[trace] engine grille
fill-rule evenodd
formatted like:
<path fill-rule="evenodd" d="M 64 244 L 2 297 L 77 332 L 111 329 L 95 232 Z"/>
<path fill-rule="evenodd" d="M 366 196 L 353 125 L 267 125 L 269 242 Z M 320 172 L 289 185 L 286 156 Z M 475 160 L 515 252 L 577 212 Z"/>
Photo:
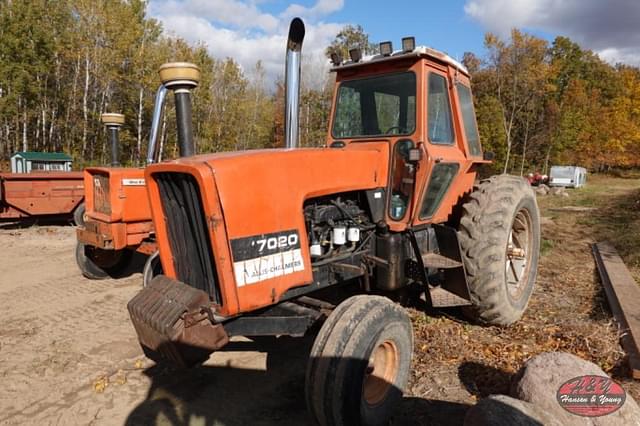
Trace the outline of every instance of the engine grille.
<path fill-rule="evenodd" d="M 97 212 L 109 215 L 111 214 L 110 189 L 109 176 L 102 174 L 92 174 L 93 186 L 93 192 L 94 210 Z"/>
<path fill-rule="evenodd" d="M 166 227 L 178 280 L 193 287 L 205 291 L 217 304 L 221 302 L 212 248 L 201 196 L 197 182 L 193 176 L 184 173 L 162 172 L 153 175 L 158 185 L 166 223 Z"/>

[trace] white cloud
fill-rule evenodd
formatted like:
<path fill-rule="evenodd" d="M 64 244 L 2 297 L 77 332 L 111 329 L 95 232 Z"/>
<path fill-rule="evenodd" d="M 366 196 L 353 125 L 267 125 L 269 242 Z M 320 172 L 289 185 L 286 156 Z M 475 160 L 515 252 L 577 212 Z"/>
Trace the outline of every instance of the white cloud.
<path fill-rule="evenodd" d="M 323 20 L 343 7 L 343 0 L 318 0 L 311 8 L 295 4 L 289 6 L 277 16 L 260 10 L 261 1 L 241 0 L 153 0 L 150 5 L 150 14 L 161 22 L 166 32 L 179 36 L 191 42 L 200 42 L 206 44 L 211 55 L 219 59 L 230 57 L 237 61 L 245 71 L 250 71 L 259 59 L 263 63 L 268 79 L 272 81 L 284 75 L 284 64 L 286 41 L 290 19 L 295 16 L 304 17 L 306 32 L 303 48 L 303 62 L 312 61 L 328 68 L 327 61 L 323 59 L 323 51 L 345 24 Z"/>
<path fill-rule="evenodd" d="M 477 21 L 489 30 L 503 36 L 507 36 L 512 28 L 520 28 L 537 29 L 556 34 L 565 35 L 578 42 L 583 46 L 599 53 L 602 58 L 610 62 L 621 62 L 640 65 L 640 32 L 637 28 L 640 17 L 640 1 L 634 0 L 467 0 L 464 9 L 466 14 Z"/>

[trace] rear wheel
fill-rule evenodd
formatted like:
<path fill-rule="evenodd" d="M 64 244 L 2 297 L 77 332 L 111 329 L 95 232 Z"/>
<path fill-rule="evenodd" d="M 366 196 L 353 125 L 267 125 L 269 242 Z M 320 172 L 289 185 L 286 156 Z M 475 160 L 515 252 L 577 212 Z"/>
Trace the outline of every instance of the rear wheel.
<path fill-rule="evenodd" d="M 322 327 L 314 343 L 310 356 L 305 383 L 307 403 L 310 414 L 319 425 L 373 425 L 386 424 L 401 397 L 409 376 L 413 345 L 412 326 L 407 313 L 399 306 L 384 297 L 364 295 L 347 299 L 334 310 Z"/>
<path fill-rule="evenodd" d="M 159 256 L 159 252 L 155 251 L 154 253 L 147 258 L 143 271 L 143 286 L 146 288 L 153 278 L 163 273 L 163 271 Z"/>
<path fill-rule="evenodd" d="M 463 215 L 460 222 L 459 239 L 473 306 L 464 310 L 466 315 L 475 320 L 493 325 L 508 325 L 518 320 L 522 315 L 528 304 L 535 282 L 539 255 L 540 235 L 539 213 L 534 192 L 525 180 L 514 176 L 500 175 L 486 180 L 470 195 L 470 199 L 463 207 Z"/>
<path fill-rule="evenodd" d="M 132 251 L 126 249 L 122 250 L 104 250 L 78 242 L 75 253 L 78 266 L 84 276 L 90 279 L 104 279 L 121 275 L 130 264 L 133 257 Z"/>

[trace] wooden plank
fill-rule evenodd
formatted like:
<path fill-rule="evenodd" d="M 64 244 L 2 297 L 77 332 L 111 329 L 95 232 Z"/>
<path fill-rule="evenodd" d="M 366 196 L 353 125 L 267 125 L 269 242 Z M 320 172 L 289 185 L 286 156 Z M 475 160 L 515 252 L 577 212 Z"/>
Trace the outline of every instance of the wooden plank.
<path fill-rule="evenodd" d="M 599 274 L 612 312 L 622 331 L 621 343 L 627 354 L 631 372 L 634 379 L 640 379 L 640 349 L 638 345 L 640 341 L 640 289 L 614 247 L 606 241 L 591 245 Z"/>

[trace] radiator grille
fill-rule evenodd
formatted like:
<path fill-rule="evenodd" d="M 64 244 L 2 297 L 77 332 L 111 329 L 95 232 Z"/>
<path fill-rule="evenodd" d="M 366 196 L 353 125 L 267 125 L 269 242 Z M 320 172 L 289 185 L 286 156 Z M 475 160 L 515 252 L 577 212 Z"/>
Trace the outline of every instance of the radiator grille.
<path fill-rule="evenodd" d="M 174 261 L 174 266 L 178 280 L 193 287 L 205 291 L 217 304 L 221 301 L 219 291 L 212 248 L 201 196 L 197 182 L 193 176 L 185 173 L 174 173 L 162 172 L 153 175 L 158 185 L 162 202 L 167 232 Z"/>
<path fill-rule="evenodd" d="M 110 189 L 109 176 L 102 174 L 92 174 L 93 188 L 93 192 L 94 210 L 97 212 L 109 215 L 111 214 Z"/>

